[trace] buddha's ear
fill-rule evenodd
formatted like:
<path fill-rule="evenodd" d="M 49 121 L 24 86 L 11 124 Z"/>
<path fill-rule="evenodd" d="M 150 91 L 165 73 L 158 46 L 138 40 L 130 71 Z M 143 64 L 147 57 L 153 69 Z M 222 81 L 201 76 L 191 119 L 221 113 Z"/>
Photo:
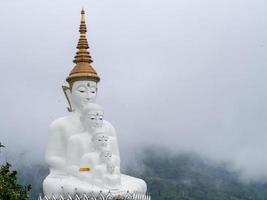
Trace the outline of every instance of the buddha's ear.
<path fill-rule="evenodd" d="M 69 107 L 67 107 L 67 109 L 69 112 L 73 112 L 74 111 L 72 107 L 71 100 L 70 96 L 71 98 L 71 91 L 70 87 L 63 85 L 62 88 L 65 96 L 69 105 Z"/>

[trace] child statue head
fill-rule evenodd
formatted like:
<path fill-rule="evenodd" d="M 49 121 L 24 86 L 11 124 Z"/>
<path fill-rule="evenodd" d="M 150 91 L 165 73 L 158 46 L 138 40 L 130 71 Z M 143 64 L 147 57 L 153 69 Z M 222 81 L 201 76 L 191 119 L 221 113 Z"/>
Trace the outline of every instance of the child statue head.
<path fill-rule="evenodd" d="M 112 160 L 112 155 L 111 151 L 102 151 L 100 154 L 100 159 L 102 163 L 110 163 Z"/>
<path fill-rule="evenodd" d="M 100 151 L 104 151 L 107 150 L 107 149 L 109 145 L 110 140 L 108 135 L 106 133 L 102 132 L 96 132 L 92 138 L 92 142 L 96 150 Z"/>
<path fill-rule="evenodd" d="M 103 123 L 103 118 L 104 112 L 103 108 L 99 105 L 95 103 L 88 103 L 84 108 L 81 113 L 81 115 L 80 119 L 85 130 L 90 131 L 94 131 L 97 129 L 102 127 Z"/>

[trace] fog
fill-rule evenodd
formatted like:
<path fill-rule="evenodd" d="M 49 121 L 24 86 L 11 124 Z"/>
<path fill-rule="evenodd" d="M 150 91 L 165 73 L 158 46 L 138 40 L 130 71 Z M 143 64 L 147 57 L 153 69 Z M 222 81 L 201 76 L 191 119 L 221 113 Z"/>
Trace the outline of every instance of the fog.
<path fill-rule="evenodd" d="M 0 80 L 1 94 L 0 102 L 2 107 L 0 114 L 0 141 L 8 147 L 9 154 L 18 155 L 22 152 L 29 152 L 32 158 L 42 162 L 48 135 L 48 126 L 54 119 L 68 114 L 66 109 L 67 103 L 61 90 L 61 85 L 65 83 L 65 79 L 74 65 L 72 61 L 79 35 L 78 31 L 81 7 L 85 7 L 90 51 L 94 61 L 93 65 L 101 78 L 97 100 L 105 109 L 105 118 L 113 124 L 117 132 L 122 158 L 126 160 L 135 152 L 147 146 L 158 145 L 178 152 L 185 151 L 195 152 L 219 163 L 230 163 L 232 170 L 241 170 L 244 179 L 263 180 L 267 178 L 267 159 L 266 155 L 267 145 L 267 94 L 267 67 L 267 2 L 263 0 L 201 0 L 137 0 L 133 1 L 125 0 L 58 0 L 54 1 L 10 0 L 0 2 L 0 56 L 1 76 Z"/>

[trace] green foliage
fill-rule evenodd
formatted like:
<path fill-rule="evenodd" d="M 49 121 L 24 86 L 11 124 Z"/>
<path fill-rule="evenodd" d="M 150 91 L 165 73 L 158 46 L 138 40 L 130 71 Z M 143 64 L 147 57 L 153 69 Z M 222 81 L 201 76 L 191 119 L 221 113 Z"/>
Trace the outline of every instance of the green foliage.
<path fill-rule="evenodd" d="M 3 200 L 27 200 L 29 196 L 28 194 L 31 188 L 31 185 L 23 186 L 17 183 L 17 171 L 11 169 L 11 164 L 7 163 L 5 164 L 0 166 L 0 199 Z"/>
<path fill-rule="evenodd" d="M 17 172 L 10 169 L 11 165 L 9 163 L 5 163 L 7 164 L 1 166 L 0 171 L 0 199 L 3 200 L 24 200 L 28 199 L 28 192 L 30 191 L 31 187 L 30 185 L 24 186 L 21 185 L 17 183 L 17 177 L 16 179 L 17 173 Z"/>

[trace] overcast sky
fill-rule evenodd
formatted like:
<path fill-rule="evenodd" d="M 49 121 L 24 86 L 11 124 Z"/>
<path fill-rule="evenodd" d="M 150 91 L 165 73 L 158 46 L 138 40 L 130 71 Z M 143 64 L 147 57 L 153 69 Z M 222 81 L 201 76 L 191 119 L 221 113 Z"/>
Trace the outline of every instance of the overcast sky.
<path fill-rule="evenodd" d="M 31 148 L 43 160 L 49 125 L 54 119 L 68 114 L 66 108 L 67 104 L 60 88 L 73 66 L 72 62 L 79 35 L 78 31 L 81 7 L 85 7 L 90 51 L 94 61 L 93 65 L 101 78 L 97 102 L 105 108 L 105 118 L 113 124 L 117 131 L 122 154 L 125 158 L 129 152 L 152 144 L 164 146 L 179 151 L 193 151 L 219 162 L 230 162 L 235 169 L 242 169 L 245 177 L 254 178 L 267 177 L 267 83 L 267 0 L 104 0 L 48 0 L 44 1 L 28 0 L 1 0 L 0 5 L 0 81 L 1 93 L 0 104 L 2 108 L 0 114 L 0 140 L 8 146 L 9 151 L 17 153 Z"/>

